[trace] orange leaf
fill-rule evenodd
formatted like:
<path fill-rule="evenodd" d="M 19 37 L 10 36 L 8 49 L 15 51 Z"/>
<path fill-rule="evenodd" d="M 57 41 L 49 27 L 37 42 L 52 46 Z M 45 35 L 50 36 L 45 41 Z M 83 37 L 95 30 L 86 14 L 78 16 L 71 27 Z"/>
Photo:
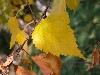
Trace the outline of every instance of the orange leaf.
<path fill-rule="evenodd" d="M 16 71 L 16 75 L 37 75 L 35 72 L 22 67 L 23 66 L 18 66 Z M 16 66 L 15 65 L 15 67 L 16 67 Z"/>
<path fill-rule="evenodd" d="M 92 66 L 98 65 L 99 63 L 99 50 L 96 48 L 92 53 L 93 58 L 92 62 Z"/>
<path fill-rule="evenodd" d="M 87 71 L 94 67 L 95 66 L 99 64 L 99 55 L 100 57 L 99 51 L 96 47 L 92 53 L 93 59 L 92 60 L 92 64 L 88 66 L 89 67 L 85 70 Z"/>
<path fill-rule="evenodd" d="M 37 56 L 32 57 L 32 58 L 34 61 L 40 68 L 43 74 L 44 75 L 60 75 L 60 70 L 62 66 L 61 59 L 56 56 L 55 56 L 51 54 L 47 54 L 43 53 L 44 54 L 40 54 Z"/>
<path fill-rule="evenodd" d="M 25 63 L 26 65 L 31 66 L 31 62 L 28 60 L 26 60 L 20 57 L 21 62 Z"/>

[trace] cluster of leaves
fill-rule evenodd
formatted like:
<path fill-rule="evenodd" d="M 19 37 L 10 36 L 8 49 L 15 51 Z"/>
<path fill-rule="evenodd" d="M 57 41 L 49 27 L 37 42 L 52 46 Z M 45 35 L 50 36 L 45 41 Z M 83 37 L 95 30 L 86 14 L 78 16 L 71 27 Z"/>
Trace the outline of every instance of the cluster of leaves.
<path fill-rule="evenodd" d="M 76 44 L 75 42 L 76 40 L 73 34 L 73 30 L 68 26 L 70 25 L 66 25 L 70 22 L 68 14 L 65 10 L 66 10 L 66 3 L 64 1 L 58 0 L 57 1 L 55 0 L 54 3 L 55 3 L 52 9 L 51 13 L 48 17 L 43 20 L 36 23 L 37 26 L 36 27 L 33 33 L 33 29 L 32 31 L 29 35 L 29 37 L 23 30 L 22 32 L 19 28 L 19 24 L 17 18 L 17 14 L 15 17 L 11 17 L 8 21 L 8 27 L 9 27 L 12 34 L 11 38 L 10 47 L 10 48 L 14 45 L 15 41 L 19 43 L 18 44 L 21 46 L 18 49 L 13 51 L 11 55 L 7 58 L 5 63 L 3 62 L 1 67 L 4 74 L 8 74 L 9 73 L 8 68 L 5 73 L 5 65 L 7 69 L 8 67 L 18 56 L 20 51 L 23 50 L 25 44 L 29 38 L 31 36 L 32 36 L 33 42 L 36 46 L 38 48 L 41 50 L 43 49 L 43 51 L 47 53 L 50 52 L 52 54 L 59 56 L 60 54 L 65 55 L 70 55 L 79 56 L 81 58 L 85 59 L 78 49 Z M 45 75 L 49 74 L 53 74 L 51 75 L 55 74 L 53 72 L 49 70 L 51 72 L 45 71 L 48 73 Z M 45 10 L 45 12 L 41 18 L 39 19 L 41 20 L 46 12 Z M 68 40 L 68 36 L 71 36 L 70 40 L 69 38 Z M 62 9 L 58 10 L 59 7 L 64 9 Z M 66 1 L 68 5 L 69 2 Z M 43 71 L 44 75 L 46 74 Z M 40 63 L 35 62 L 38 64 Z M 64 48 L 64 50 L 61 49 Z M 70 50 L 70 51 L 67 50 L 71 49 Z M 2 68 L 3 66 L 4 68 L 4 69 Z M 47 8 L 46 11 L 48 8 L 47 6 Z M 69 7 L 72 8 L 74 7 Z M 70 41 L 73 40 L 72 42 Z M 40 67 L 41 69 L 41 64 Z M 69 4 L 68 6 L 70 6 Z M 49 64 L 51 64 L 50 62 Z M 57 73 L 56 75 L 58 75 Z M 56 29 L 53 29 L 54 28 Z M 58 33 L 60 34 L 57 34 Z M 67 33 L 69 34 L 66 34 Z M 61 45 L 63 46 L 60 46 Z"/>
<path fill-rule="evenodd" d="M 69 27 L 71 26 L 67 25 L 71 22 L 70 21 L 68 14 L 66 10 L 66 4 L 67 3 L 68 5 L 69 7 L 70 8 L 75 10 L 75 8 L 69 6 L 73 6 L 69 4 L 68 3 L 70 3 L 74 1 L 69 2 L 71 1 L 66 1 L 66 2 L 62 1 L 58 0 L 59 1 L 54 1 L 55 4 L 54 4 L 51 12 L 49 16 L 41 21 L 40 21 L 35 24 L 38 24 L 35 29 L 33 33 L 32 31 L 30 35 L 29 36 L 29 37 L 32 36 L 33 42 L 37 48 L 41 50 L 43 49 L 43 51 L 47 53 L 49 52 L 55 55 L 59 56 L 60 54 L 63 55 L 70 55 L 79 56 L 81 58 L 85 59 L 78 49 L 77 47 L 78 47 L 76 43 L 76 40 L 73 33 L 75 32 Z M 15 41 L 18 42 L 19 45 L 23 45 L 22 44 L 26 38 L 27 35 L 22 31 L 21 33 L 21 31 L 18 26 L 19 26 L 18 22 L 16 17 L 13 17 L 9 19 L 8 23 L 8 27 L 9 27 L 12 34 L 11 41 L 10 48 L 14 45 Z M 76 8 L 79 3 L 76 2 L 74 2 L 76 3 L 75 5 L 77 6 L 75 6 Z M 58 9 L 58 8 L 62 8 L 63 9 Z M 14 28 L 16 28 L 16 32 L 15 30 Z M 68 37 L 69 35 L 70 37 L 70 38 Z M 15 37 L 17 38 L 14 38 Z"/>
<path fill-rule="evenodd" d="M 61 62 L 60 58 L 56 57 L 57 56 L 63 55 L 77 56 L 81 58 L 86 59 L 81 53 L 81 52 L 78 48 L 77 44 L 76 43 L 76 39 L 73 33 L 75 33 L 74 32 L 69 25 L 70 21 L 70 19 L 67 11 L 66 10 L 66 4 L 70 9 L 75 11 L 77 7 L 79 4 L 79 0 L 66 0 L 66 2 L 61 0 L 55 0 L 50 15 L 48 16 L 44 19 L 44 16 L 46 16 L 46 12 L 49 6 L 47 8 L 37 23 L 36 20 L 33 20 L 32 23 L 35 23 L 36 26 L 35 29 L 33 29 L 29 35 L 24 32 L 24 30 L 20 30 L 19 25 L 17 18 L 17 14 L 15 17 L 11 17 L 8 21 L 8 26 L 12 34 L 11 38 L 10 47 L 11 49 L 12 47 L 17 41 L 20 46 L 19 47 L 19 48 L 14 50 L 11 55 L 7 58 L 6 57 L 6 62 L 1 63 L 1 66 L 0 66 L 4 74 L 7 73 L 8 75 L 9 71 L 8 72 L 10 64 L 14 64 L 15 59 L 18 57 L 19 61 L 20 60 L 18 56 L 19 54 L 20 51 L 26 49 L 28 39 L 32 37 L 33 41 L 33 42 L 38 49 L 43 50 L 46 54 L 41 54 L 38 56 L 33 56 L 35 57 L 30 56 L 33 60 L 40 68 L 43 74 L 46 75 L 50 74 L 53 75 L 60 75 Z M 17 66 L 17 67 L 16 74 L 23 73 L 26 69 L 22 70 L 24 69 L 20 66 Z M 29 22 L 27 18 L 29 17 L 30 20 L 30 15 L 28 15 L 25 17 L 25 21 L 26 20 Z M 31 1 L 29 0 L 28 0 L 30 5 L 31 3 Z M 47 54 L 49 53 L 51 53 L 52 54 Z M 29 73 L 31 74 L 30 70 Z M 27 26 L 28 25 L 24 26 L 27 27 Z M 22 72 L 20 71 L 21 69 L 22 71 Z M 36 75 L 36 73 L 33 74 Z M 31 22 L 28 24 L 29 25 Z M 16 69 L 16 66 L 14 66 L 15 67 Z M 57 55 L 55 56 L 53 55 Z M 6 69 L 6 73 L 5 71 Z"/>

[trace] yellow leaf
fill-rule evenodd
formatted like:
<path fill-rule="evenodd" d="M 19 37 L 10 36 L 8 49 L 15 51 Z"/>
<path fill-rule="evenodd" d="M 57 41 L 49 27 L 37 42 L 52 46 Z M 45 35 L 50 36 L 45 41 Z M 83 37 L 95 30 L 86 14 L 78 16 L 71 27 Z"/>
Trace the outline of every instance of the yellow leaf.
<path fill-rule="evenodd" d="M 19 45 L 22 45 L 25 40 L 26 40 L 27 36 L 27 35 L 24 31 L 20 31 L 18 35 L 16 37 L 16 43 L 17 41 Z M 27 52 L 28 52 L 27 49 L 27 42 L 26 42 L 23 47 L 23 49 Z M 26 58 L 28 58 L 27 54 L 26 53 Z"/>
<path fill-rule="evenodd" d="M 16 42 L 18 42 L 19 46 L 20 44 L 21 46 L 26 39 L 27 37 L 27 35 L 23 30 L 19 32 L 19 33 L 16 37 Z"/>
<path fill-rule="evenodd" d="M 11 17 L 8 21 L 8 26 L 10 30 L 11 34 L 12 33 L 10 45 L 10 48 L 14 45 L 16 38 L 15 38 L 17 35 L 21 30 L 19 28 L 19 24 L 17 19 L 15 18 L 17 17 Z"/>
<path fill-rule="evenodd" d="M 34 2 L 34 0 L 28 0 L 29 4 L 33 4 Z"/>
<path fill-rule="evenodd" d="M 12 34 L 11 38 L 10 47 L 10 48 L 14 45 L 15 41 L 18 42 L 19 45 L 21 45 L 24 41 L 26 39 L 27 35 L 25 32 L 20 30 L 19 28 L 19 24 L 17 19 L 15 18 L 17 17 L 11 17 L 8 21 L 8 26 Z M 25 44 L 25 46 L 26 46 L 26 45 Z"/>
<path fill-rule="evenodd" d="M 12 0 L 12 3 L 15 5 L 19 5 L 23 4 L 23 1 L 19 0 Z"/>
<path fill-rule="evenodd" d="M 20 31 L 18 35 L 16 37 L 16 43 L 17 41 L 19 45 L 22 45 L 25 40 L 26 40 L 27 36 L 27 35 L 23 30 L 21 31 Z M 23 49 L 27 52 L 28 52 L 27 47 L 28 49 L 27 43 L 28 42 L 26 42 L 23 47 Z M 29 60 L 27 53 L 25 53 L 26 59 Z"/>
<path fill-rule="evenodd" d="M 76 43 L 76 39 L 73 33 L 75 32 L 69 27 L 71 26 L 67 25 L 71 22 L 70 21 L 68 13 L 66 11 L 66 2 L 65 4 L 64 0 L 54 0 L 54 5 L 50 15 L 46 18 L 41 21 L 36 27 L 33 33 L 32 32 L 32 36 L 33 42 L 38 49 L 42 50 L 47 53 L 49 53 L 50 51 L 51 54 L 59 56 L 60 54 L 62 55 L 79 56 L 81 58 L 85 59 L 85 58 L 81 53 L 81 51 L 76 47 L 78 47 Z"/>
<path fill-rule="evenodd" d="M 31 22 L 32 20 L 32 15 L 28 14 L 26 14 L 24 18 L 25 21 L 27 22 Z"/>
<path fill-rule="evenodd" d="M 75 11 L 77 8 L 80 2 L 80 0 L 66 0 L 66 3 L 67 5 L 70 9 Z"/>

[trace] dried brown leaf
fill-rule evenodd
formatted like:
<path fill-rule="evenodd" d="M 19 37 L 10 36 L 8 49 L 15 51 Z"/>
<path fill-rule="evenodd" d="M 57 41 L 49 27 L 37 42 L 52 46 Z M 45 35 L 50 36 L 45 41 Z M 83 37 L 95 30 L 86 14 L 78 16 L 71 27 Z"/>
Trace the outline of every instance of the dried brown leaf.
<path fill-rule="evenodd" d="M 17 66 L 16 75 L 37 75 L 35 72 L 22 67 L 23 66 Z"/>
<path fill-rule="evenodd" d="M 99 53 L 99 49 L 97 48 L 96 47 L 92 53 L 93 60 L 92 58 L 92 64 L 88 66 L 89 67 L 85 70 L 87 71 L 94 67 L 94 66 L 99 65 L 99 58 L 100 54 Z"/>
<path fill-rule="evenodd" d="M 58 57 L 51 54 L 46 54 L 42 53 L 44 54 L 40 54 L 37 56 L 32 57 L 33 61 L 39 66 L 43 74 L 44 75 L 60 75 L 60 70 L 62 66 L 61 59 Z"/>

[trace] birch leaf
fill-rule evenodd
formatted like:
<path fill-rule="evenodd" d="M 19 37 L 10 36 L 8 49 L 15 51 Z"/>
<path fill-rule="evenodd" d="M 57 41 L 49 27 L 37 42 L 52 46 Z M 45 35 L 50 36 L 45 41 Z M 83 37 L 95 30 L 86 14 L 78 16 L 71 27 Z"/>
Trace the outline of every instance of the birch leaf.
<path fill-rule="evenodd" d="M 17 34 L 16 39 L 16 43 L 17 41 L 19 45 L 23 44 L 23 43 L 27 37 L 27 35 L 23 30 L 18 33 L 20 34 Z"/>
<path fill-rule="evenodd" d="M 59 56 L 60 54 L 62 55 L 79 56 L 81 58 L 85 59 L 85 58 L 81 53 L 81 51 L 76 47 L 78 47 L 76 43 L 76 39 L 73 33 L 75 32 L 69 27 L 71 26 L 67 25 L 71 22 L 70 21 L 68 13 L 66 11 L 66 4 L 64 0 L 54 0 L 54 5 L 52 9 L 51 14 L 46 18 L 41 21 L 36 27 L 33 33 L 32 32 L 32 36 L 33 42 L 38 49 L 42 50 L 46 53 L 50 53 L 49 52 L 54 55 Z"/>
<path fill-rule="evenodd" d="M 34 2 L 34 0 L 28 0 L 29 4 L 33 4 Z"/>
<path fill-rule="evenodd" d="M 12 33 L 10 45 L 10 48 L 14 45 L 15 41 L 18 42 L 19 45 L 21 45 L 24 41 L 26 39 L 27 35 L 25 32 L 20 30 L 18 20 L 17 21 L 16 17 L 11 17 L 8 21 L 8 26 L 10 30 L 11 34 Z"/>
<path fill-rule="evenodd" d="M 8 21 L 8 26 L 10 30 L 11 34 L 12 33 L 10 45 L 10 48 L 14 45 L 16 38 L 15 38 L 17 35 L 21 30 L 19 28 L 19 24 L 17 19 L 15 18 L 17 17 L 11 17 Z"/>
<path fill-rule="evenodd" d="M 66 0 L 66 3 L 67 5 L 70 9 L 75 11 L 77 8 L 80 2 L 80 0 Z"/>

